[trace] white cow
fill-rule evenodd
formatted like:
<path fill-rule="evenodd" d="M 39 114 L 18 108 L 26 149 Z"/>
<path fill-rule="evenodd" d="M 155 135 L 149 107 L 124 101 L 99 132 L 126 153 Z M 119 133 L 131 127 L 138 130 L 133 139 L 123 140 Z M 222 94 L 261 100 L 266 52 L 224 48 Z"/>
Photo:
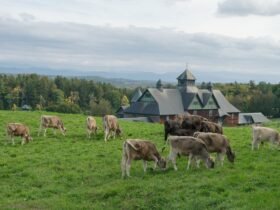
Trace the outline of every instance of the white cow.
<path fill-rule="evenodd" d="M 94 133 L 96 136 L 97 132 L 97 127 L 98 129 L 97 124 L 95 118 L 91 116 L 88 116 L 86 121 L 86 125 L 87 129 L 88 138 L 90 138 L 91 133 Z"/>
<path fill-rule="evenodd" d="M 112 134 L 114 138 L 114 140 L 116 135 L 120 136 L 119 135 L 121 134 L 121 130 L 118 123 L 117 117 L 113 115 L 105 115 L 103 118 L 104 134 L 104 138 L 105 142 L 109 139 Z"/>
<path fill-rule="evenodd" d="M 259 149 L 260 142 L 261 143 L 265 141 L 269 141 L 271 144 L 270 148 L 271 146 L 272 148 L 272 144 L 276 144 L 279 145 L 280 141 L 280 136 L 278 132 L 274 129 L 265 127 L 257 126 L 252 126 L 252 149 L 253 151 L 256 146 Z"/>

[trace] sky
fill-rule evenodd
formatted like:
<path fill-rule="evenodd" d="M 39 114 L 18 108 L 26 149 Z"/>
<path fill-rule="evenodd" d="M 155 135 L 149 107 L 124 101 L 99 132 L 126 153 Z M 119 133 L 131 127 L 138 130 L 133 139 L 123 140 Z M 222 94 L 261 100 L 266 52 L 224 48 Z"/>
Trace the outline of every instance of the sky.
<path fill-rule="evenodd" d="M 47 74 L 49 69 L 55 70 L 56 74 L 63 74 L 67 71 L 84 74 L 89 74 L 102 71 L 114 75 L 118 74 L 145 73 L 149 79 L 149 71 L 161 75 L 174 73 L 174 78 L 188 66 L 196 77 L 202 80 L 211 80 L 215 82 L 245 82 L 251 80 L 278 83 L 280 76 L 280 26 L 280 0 L 137 0 L 4 0 L 0 1 L 0 72 L 7 71 L 14 68 L 21 72 L 30 71 Z"/>

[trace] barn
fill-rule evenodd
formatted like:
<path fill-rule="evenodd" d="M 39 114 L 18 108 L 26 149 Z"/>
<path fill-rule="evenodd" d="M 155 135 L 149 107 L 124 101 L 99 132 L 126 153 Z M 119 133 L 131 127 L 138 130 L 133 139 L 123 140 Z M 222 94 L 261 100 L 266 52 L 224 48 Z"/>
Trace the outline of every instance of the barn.
<path fill-rule="evenodd" d="M 130 106 L 123 111 L 125 117 L 147 117 L 154 122 L 163 122 L 168 119 L 173 119 L 178 114 L 187 113 L 200 115 L 215 122 L 224 123 L 228 125 L 238 125 L 238 116 L 240 111 L 229 102 L 224 96 L 220 90 L 214 90 L 209 82 L 207 89 L 199 89 L 195 84 L 196 79 L 189 69 L 185 69 L 177 78 L 178 83 L 176 88 L 172 89 L 163 88 L 161 80 L 158 81 L 155 88 L 148 88 L 140 95 L 142 96 L 137 95 L 137 100 L 132 102 Z"/>

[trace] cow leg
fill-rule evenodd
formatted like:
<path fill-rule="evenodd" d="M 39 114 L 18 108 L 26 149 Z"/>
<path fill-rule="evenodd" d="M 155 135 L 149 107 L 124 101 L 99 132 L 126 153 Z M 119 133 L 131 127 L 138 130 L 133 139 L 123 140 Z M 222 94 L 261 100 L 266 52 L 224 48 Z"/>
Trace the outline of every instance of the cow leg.
<path fill-rule="evenodd" d="M 147 161 L 143 160 L 143 165 L 144 173 L 146 173 L 147 165 Z"/>
<path fill-rule="evenodd" d="M 127 160 L 127 158 L 126 154 L 123 154 L 121 165 L 122 173 L 122 177 L 123 179 L 126 175 Z"/>
<path fill-rule="evenodd" d="M 214 161 L 218 163 L 218 161 L 220 165 L 223 166 L 224 156 L 224 154 L 222 153 L 217 153 L 217 159 L 216 157 L 217 161 Z"/>
<path fill-rule="evenodd" d="M 169 160 L 171 160 L 175 171 L 179 170 L 178 169 L 176 164 L 176 160 L 177 154 L 173 152 L 171 152 L 167 159 L 169 163 Z"/>
<path fill-rule="evenodd" d="M 113 131 L 113 137 L 115 140 L 116 132 L 116 131 Z"/>
<path fill-rule="evenodd" d="M 189 154 L 189 158 L 187 168 L 188 171 L 190 169 L 191 163 L 193 160 L 194 156 L 191 154 Z"/>
<path fill-rule="evenodd" d="M 47 128 L 45 128 L 44 131 L 44 137 L 46 137 Z"/>
<path fill-rule="evenodd" d="M 130 177 L 130 173 L 131 163 L 131 159 L 128 157 L 126 164 L 126 173 L 128 177 Z"/>
<path fill-rule="evenodd" d="M 154 165 L 153 169 L 155 170 L 157 168 L 157 164 L 159 160 L 158 159 L 156 156 L 153 156 L 154 161 Z"/>
<path fill-rule="evenodd" d="M 24 138 L 22 138 L 21 146 L 22 144 L 23 146 L 26 142 L 26 139 Z"/>
<path fill-rule="evenodd" d="M 38 137 L 40 134 L 42 129 L 42 125 L 41 123 L 38 131 Z"/>
<path fill-rule="evenodd" d="M 108 132 L 107 128 L 106 130 L 105 128 L 104 137 L 104 141 L 107 142 Z"/>
<path fill-rule="evenodd" d="M 11 136 L 12 145 L 15 145 L 14 136 Z"/>
<path fill-rule="evenodd" d="M 87 131 L 87 137 L 90 139 L 91 132 L 88 128 Z"/>
<path fill-rule="evenodd" d="M 200 168 L 200 161 L 202 161 L 198 158 L 196 158 L 196 167 L 199 168 Z"/>

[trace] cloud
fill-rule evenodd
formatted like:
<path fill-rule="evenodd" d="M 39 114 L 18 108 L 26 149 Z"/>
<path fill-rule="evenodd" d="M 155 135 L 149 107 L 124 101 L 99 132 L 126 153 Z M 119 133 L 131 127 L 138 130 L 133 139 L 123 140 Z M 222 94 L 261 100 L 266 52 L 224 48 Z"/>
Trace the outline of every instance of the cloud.
<path fill-rule="evenodd" d="M 245 39 L 240 39 L 212 34 L 200 33 L 189 33 L 179 32 L 169 28 L 154 29 L 134 26 L 126 27 L 97 26 L 69 23 L 55 23 L 32 21 L 26 21 L 1 18 L 0 23 L 0 66 L 29 67 L 64 69 L 69 69 L 79 71 L 108 71 L 112 72 L 129 71 L 137 71 L 156 72 L 160 73 L 167 72 L 181 71 L 185 68 L 185 63 L 188 62 L 190 66 L 201 74 L 217 73 L 226 72 L 226 74 L 231 75 L 230 79 L 241 80 L 244 73 L 251 75 L 253 80 L 258 76 L 265 75 L 280 76 L 278 66 L 280 66 L 280 43 L 267 37 L 261 38 L 250 37 Z"/>
<path fill-rule="evenodd" d="M 279 15 L 280 13 L 280 1 L 278 0 L 226 0 L 218 4 L 218 13 L 220 14 L 234 16 L 242 16 L 253 15 L 268 16 L 272 16 Z"/>

